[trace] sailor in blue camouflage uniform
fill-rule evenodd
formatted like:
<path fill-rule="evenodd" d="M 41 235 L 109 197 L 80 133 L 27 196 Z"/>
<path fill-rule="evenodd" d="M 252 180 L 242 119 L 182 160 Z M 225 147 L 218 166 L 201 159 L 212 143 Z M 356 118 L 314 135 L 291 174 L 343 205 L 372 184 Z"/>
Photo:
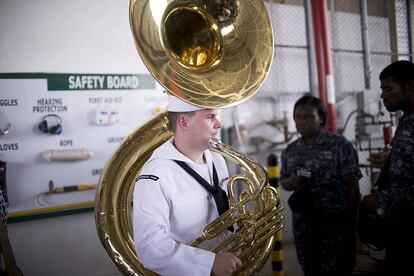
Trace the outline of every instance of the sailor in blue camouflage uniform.
<path fill-rule="evenodd" d="M 1 226 L 0 233 L 1 237 L 0 248 L 0 275 L 4 275 L 23 276 L 23 274 L 19 267 L 17 266 L 8 236 L 7 223 L 7 213 L 8 203 L 6 191 L 2 189 L 2 185 L 0 185 L 0 220 Z"/>
<path fill-rule="evenodd" d="M 292 212 L 292 223 L 298 260 L 306 276 L 313 275 L 350 275 L 355 263 L 355 231 L 356 211 L 359 198 L 359 189 L 358 180 L 362 177 L 358 164 L 358 155 L 351 143 L 342 136 L 328 132 L 323 129 L 325 125 L 327 112 L 321 100 L 312 96 L 304 96 L 295 103 L 294 110 L 294 119 L 298 133 L 302 136 L 287 146 L 282 155 L 281 184 L 284 189 L 293 192 L 288 202 Z"/>
<path fill-rule="evenodd" d="M 382 168 L 388 170 L 387 179 L 387 186 L 376 193 L 365 196 L 361 204 L 383 215 L 389 224 L 389 230 L 388 237 L 383 237 L 388 240 L 386 249 L 385 266 L 383 270 L 383 275 L 414 275 L 414 267 L 412 264 L 412 251 L 414 248 L 414 195 L 414 64 L 408 61 L 397 61 L 384 68 L 379 77 L 382 91 L 381 96 L 385 107 L 391 112 L 402 110 L 404 114 L 399 120 L 398 125 L 391 144 L 390 160 L 388 168 Z"/>
<path fill-rule="evenodd" d="M 6 228 L 7 209 L 7 203 L 3 194 L 3 192 L 0 188 L 0 217 L 1 223 L 3 223 Z"/>
<path fill-rule="evenodd" d="M 7 226 L 7 203 L 3 194 L 1 187 L 0 188 L 0 223 L 2 223 L 4 228 L 5 230 Z M 4 272 L 3 269 L 5 265 L 3 262 L 3 258 L 2 254 L 3 254 L 1 247 L 0 248 L 0 274 Z"/>

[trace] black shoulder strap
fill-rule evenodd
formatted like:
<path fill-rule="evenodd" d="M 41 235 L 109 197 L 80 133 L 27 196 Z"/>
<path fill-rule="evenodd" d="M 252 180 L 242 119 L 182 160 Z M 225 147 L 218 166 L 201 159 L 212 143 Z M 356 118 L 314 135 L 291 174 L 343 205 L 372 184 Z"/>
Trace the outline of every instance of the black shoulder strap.
<path fill-rule="evenodd" d="M 384 190 L 388 188 L 390 184 L 390 178 L 389 180 L 391 161 L 391 153 L 389 153 L 386 160 L 385 161 L 383 166 L 377 179 L 375 183 L 375 185 L 379 191 L 380 191 Z"/>
<path fill-rule="evenodd" d="M 202 177 L 189 166 L 185 162 L 177 160 L 173 160 L 188 173 L 192 176 L 210 193 L 211 193 L 214 198 L 218 211 L 219 215 L 220 215 L 229 209 L 229 204 L 228 200 L 227 195 L 224 190 L 220 188 L 218 181 L 218 177 L 214 164 L 213 165 L 213 178 L 214 186 L 212 186 Z"/>
<path fill-rule="evenodd" d="M 215 186 L 219 184 L 217 183 L 216 185 L 216 179 L 214 179 L 214 176 L 216 171 L 213 163 L 213 175 L 214 187 L 210 185 L 207 181 L 196 172 L 188 165 L 185 162 L 177 160 L 173 160 L 189 174 L 194 178 L 208 191 L 212 194 L 215 192 Z"/>

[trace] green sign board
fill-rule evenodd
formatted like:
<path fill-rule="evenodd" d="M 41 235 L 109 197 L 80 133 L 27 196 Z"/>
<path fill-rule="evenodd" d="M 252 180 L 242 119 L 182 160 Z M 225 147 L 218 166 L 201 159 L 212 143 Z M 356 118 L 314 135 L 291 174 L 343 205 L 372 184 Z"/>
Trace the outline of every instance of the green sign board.
<path fill-rule="evenodd" d="M 145 74 L 90 74 L 68 73 L 0 73 L 0 79 L 47 79 L 48 91 L 93 90 L 131 90 L 156 89 L 156 81 L 151 75 Z"/>

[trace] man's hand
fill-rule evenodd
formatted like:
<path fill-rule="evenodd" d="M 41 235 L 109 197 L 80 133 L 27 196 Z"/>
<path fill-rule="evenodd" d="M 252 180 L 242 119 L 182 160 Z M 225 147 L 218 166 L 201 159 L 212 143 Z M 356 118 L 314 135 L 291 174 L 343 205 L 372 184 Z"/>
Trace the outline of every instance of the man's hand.
<path fill-rule="evenodd" d="M 390 151 L 389 149 L 385 149 L 381 152 L 371 153 L 369 160 L 374 168 L 382 168 L 385 162 L 385 161 L 390 153 Z"/>
<path fill-rule="evenodd" d="M 237 270 L 242 264 L 241 260 L 239 259 L 241 252 L 240 250 L 235 251 L 237 252 L 232 252 L 216 253 L 213 265 L 212 270 L 214 276 L 229 276 Z"/>
<path fill-rule="evenodd" d="M 363 200 L 361 201 L 361 205 L 366 208 L 373 210 L 376 210 L 381 207 L 380 206 L 377 195 L 373 194 L 369 194 L 369 195 L 364 196 Z"/>
<path fill-rule="evenodd" d="M 285 182 L 281 184 L 287 191 L 295 190 L 304 186 L 305 184 L 305 177 L 293 175 L 283 181 Z"/>

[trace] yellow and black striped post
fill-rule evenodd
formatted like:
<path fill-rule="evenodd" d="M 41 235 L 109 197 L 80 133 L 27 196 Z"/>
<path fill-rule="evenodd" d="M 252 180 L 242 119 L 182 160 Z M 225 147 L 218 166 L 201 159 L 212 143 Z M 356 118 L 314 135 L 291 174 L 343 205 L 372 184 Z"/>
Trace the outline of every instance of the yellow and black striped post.
<path fill-rule="evenodd" d="M 276 241 L 272 253 L 272 276 L 283 276 L 284 274 L 282 264 L 283 257 L 282 246 L 282 232 L 281 230 L 276 233 Z M 270 154 L 268 157 L 268 165 L 269 183 L 272 187 L 276 188 L 280 196 L 279 178 L 278 157 L 274 154 Z"/>

